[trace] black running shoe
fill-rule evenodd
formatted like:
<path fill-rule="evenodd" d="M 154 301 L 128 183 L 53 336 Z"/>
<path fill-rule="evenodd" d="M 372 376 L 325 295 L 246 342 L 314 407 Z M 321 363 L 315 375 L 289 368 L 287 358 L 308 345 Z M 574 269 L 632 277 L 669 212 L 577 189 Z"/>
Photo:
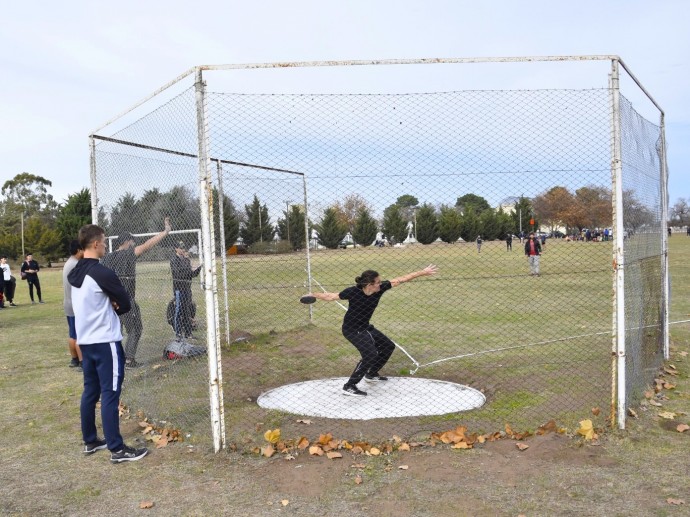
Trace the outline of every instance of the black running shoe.
<path fill-rule="evenodd" d="M 366 374 L 364 378 L 367 382 L 374 382 L 387 381 L 389 377 L 382 376 L 378 374 L 374 375 Z"/>
<path fill-rule="evenodd" d="M 343 388 L 343 393 L 344 395 L 353 396 L 367 396 L 367 393 L 358 389 L 356 386 L 352 385 L 345 385 Z"/>
<path fill-rule="evenodd" d="M 149 451 L 145 448 L 136 449 L 125 445 L 120 451 L 111 452 L 111 462 L 116 463 L 132 461 L 136 461 L 146 456 Z"/>
<path fill-rule="evenodd" d="M 96 438 L 98 439 L 94 442 L 90 443 L 84 445 L 84 449 L 83 451 L 84 455 L 90 455 L 94 453 L 99 450 L 107 448 L 107 444 L 105 440 L 100 438 Z"/>
<path fill-rule="evenodd" d="M 137 362 L 133 359 L 127 359 L 125 362 L 125 368 L 128 369 L 135 369 L 141 367 L 141 364 Z"/>
<path fill-rule="evenodd" d="M 72 358 L 70 362 L 69 367 L 76 367 L 80 366 L 80 360 L 79 362 L 78 358 Z"/>

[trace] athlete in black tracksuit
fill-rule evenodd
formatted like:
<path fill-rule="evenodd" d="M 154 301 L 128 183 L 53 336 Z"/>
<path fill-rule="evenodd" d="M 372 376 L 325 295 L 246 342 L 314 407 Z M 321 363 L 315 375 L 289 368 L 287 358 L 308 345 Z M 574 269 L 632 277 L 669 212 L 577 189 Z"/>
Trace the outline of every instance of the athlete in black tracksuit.
<path fill-rule="evenodd" d="M 342 332 L 345 338 L 353 344 L 361 354 L 361 358 L 349 379 L 343 387 L 343 393 L 347 395 L 366 396 L 367 393 L 358 389 L 357 385 L 363 378 L 370 382 L 386 381 L 388 377 L 380 376 L 379 371 L 387 362 L 395 348 L 395 344 L 385 335 L 370 324 L 370 320 L 383 294 L 391 288 L 419 277 L 432 275 L 437 272 L 437 267 L 432 264 L 421 270 L 387 281 L 382 281 L 377 271 L 367 270 L 355 279 L 356 285 L 345 289 L 339 293 L 311 293 L 312 297 L 325 301 L 348 300 L 349 305 L 343 321 Z"/>

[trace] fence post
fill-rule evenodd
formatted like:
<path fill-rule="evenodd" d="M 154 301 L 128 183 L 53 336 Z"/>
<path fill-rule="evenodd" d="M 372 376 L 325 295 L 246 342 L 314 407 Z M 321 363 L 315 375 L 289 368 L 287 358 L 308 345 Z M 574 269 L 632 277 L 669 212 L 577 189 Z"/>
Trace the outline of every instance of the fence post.
<path fill-rule="evenodd" d="M 218 216 L 220 231 L 221 266 L 223 278 L 224 313 L 226 343 L 230 343 L 229 305 L 228 293 L 227 270 L 227 256 L 224 221 L 224 200 L 223 171 L 221 161 L 217 159 L 216 164 L 217 168 L 218 184 L 219 214 Z"/>
<path fill-rule="evenodd" d="M 98 213 L 99 211 L 97 193 L 96 157 L 95 142 L 93 135 L 89 135 L 90 159 L 90 179 L 91 189 L 90 194 L 91 200 L 92 224 L 98 224 Z"/>
<path fill-rule="evenodd" d="M 207 154 L 208 144 L 205 95 L 205 87 L 201 69 L 197 68 L 195 74 L 196 107 L 197 117 L 198 143 L 199 185 L 202 238 L 202 242 L 204 250 L 203 261 L 205 302 L 206 306 L 207 338 L 207 350 L 209 369 L 209 384 L 210 406 L 214 449 L 216 452 L 225 447 L 222 396 L 222 378 L 219 370 L 220 348 L 217 324 L 217 314 L 215 286 L 216 268 L 212 221 L 213 207 L 212 184 L 210 172 L 210 161 Z"/>
<path fill-rule="evenodd" d="M 665 125 L 665 115 L 663 110 L 660 115 L 660 148 L 659 152 L 660 162 L 660 168 L 662 220 L 662 269 L 663 293 L 661 321 L 662 325 L 663 347 L 664 360 L 670 360 L 669 339 L 669 325 L 670 285 L 668 255 L 668 230 L 667 225 L 668 219 L 668 172 L 666 158 Z"/>
<path fill-rule="evenodd" d="M 625 323 L 624 244 L 624 230 L 621 145 L 620 95 L 619 86 L 619 64 L 617 59 L 613 59 L 610 79 L 612 106 L 612 154 L 611 165 L 613 186 L 614 236 L 614 262 L 615 266 L 614 277 L 614 331 L 613 336 L 614 344 L 613 348 L 616 361 L 616 420 L 619 428 L 624 430 L 626 421 L 626 364 Z"/>

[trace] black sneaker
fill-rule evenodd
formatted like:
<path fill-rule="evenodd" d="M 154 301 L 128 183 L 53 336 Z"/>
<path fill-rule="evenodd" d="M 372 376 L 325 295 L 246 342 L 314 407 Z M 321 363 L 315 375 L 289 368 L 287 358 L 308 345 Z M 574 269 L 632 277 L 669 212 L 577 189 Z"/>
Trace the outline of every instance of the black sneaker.
<path fill-rule="evenodd" d="M 16 307 L 17 305 L 15 303 L 11 302 L 9 304 L 10 307 Z"/>
<path fill-rule="evenodd" d="M 345 385 L 343 388 L 343 393 L 344 395 L 353 396 L 367 396 L 367 393 L 358 389 L 356 386 L 352 385 Z"/>
<path fill-rule="evenodd" d="M 378 374 L 374 375 L 366 374 L 364 378 L 367 382 L 374 382 L 387 381 L 389 377 L 382 376 Z"/>
<path fill-rule="evenodd" d="M 137 362 L 133 359 L 127 359 L 125 362 L 125 368 L 128 369 L 135 369 L 141 367 L 141 364 Z"/>
<path fill-rule="evenodd" d="M 90 455 L 94 453 L 99 450 L 107 448 L 107 442 L 103 439 L 97 438 L 96 442 L 85 444 L 83 452 L 86 455 Z"/>
<path fill-rule="evenodd" d="M 129 461 L 136 461 L 146 456 L 149 451 L 145 448 L 136 449 L 125 445 L 120 451 L 111 452 L 111 457 L 110 461 L 113 463 L 117 463 Z"/>
<path fill-rule="evenodd" d="M 45 302 L 41 300 L 39 300 L 39 304 L 45 304 Z"/>
<path fill-rule="evenodd" d="M 72 358 L 70 362 L 69 367 L 76 367 L 80 366 L 80 362 L 79 362 L 78 358 Z"/>

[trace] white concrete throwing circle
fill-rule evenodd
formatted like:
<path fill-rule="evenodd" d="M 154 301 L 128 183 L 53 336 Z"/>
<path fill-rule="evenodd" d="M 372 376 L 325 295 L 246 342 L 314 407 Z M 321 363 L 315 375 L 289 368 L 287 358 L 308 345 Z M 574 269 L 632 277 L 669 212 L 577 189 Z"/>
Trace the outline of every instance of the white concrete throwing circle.
<path fill-rule="evenodd" d="M 279 410 L 298 415 L 339 419 L 366 420 L 381 418 L 434 415 L 439 415 L 470 410 L 481 407 L 486 401 L 485 397 L 480 391 L 460 384 L 424 378 L 398 377 L 391 377 L 386 381 L 371 383 L 363 381 L 359 383 L 358 387 L 369 394 L 365 396 L 349 396 L 343 394 L 343 386 L 348 379 L 343 377 L 308 381 L 278 387 L 261 394 L 256 401 L 260 407 Z"/>

